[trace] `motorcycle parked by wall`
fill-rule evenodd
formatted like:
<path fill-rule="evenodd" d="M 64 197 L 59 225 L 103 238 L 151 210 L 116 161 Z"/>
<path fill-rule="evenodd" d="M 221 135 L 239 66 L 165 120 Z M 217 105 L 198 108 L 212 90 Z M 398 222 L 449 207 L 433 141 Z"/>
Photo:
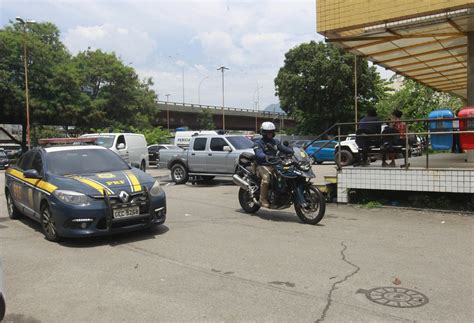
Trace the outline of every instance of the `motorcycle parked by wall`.
<path fill-rule="evenodd" d="M 268 199 L 270 203 L 270 208 L 278 210 L 288 208 L 293 204 L 297 215 L 303 223 L 315 225 L 320 222 L 324 216 L 325 212 L 325 199 L 322 193 L 311 183 L 311 179 L 315 177 L 311 167 L 311 161 L 309 157 L 302 148 L 293 147 L 294 155 L 284 155 L 279 152 L 275 158 L 267 159 L 274 169 Z M 233 182 L 240 187 L 238 195 L 240 205 L 246 213 L 256 213 L 261 207 L 259 202 L 260 192 L 260 184 L 261 180 L 257 175 L 255 157 L 253 154 L 245 152 L 240 155 L 238 167 L 236 172 L 233 176 Z"/>

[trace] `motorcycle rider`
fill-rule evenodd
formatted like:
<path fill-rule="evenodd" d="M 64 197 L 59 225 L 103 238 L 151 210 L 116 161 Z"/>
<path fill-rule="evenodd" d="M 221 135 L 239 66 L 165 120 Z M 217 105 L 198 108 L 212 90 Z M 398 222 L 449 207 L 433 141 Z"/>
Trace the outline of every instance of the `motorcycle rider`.
<path fill-rule="evenodd" d="M 278 140 L 274 139 L 276 132 L 276 126 L 271 122 L 263 122 L 260 131 L 262 137 L 256 141 L 254 149 L 256 158 L 257 168 L 257 175 L 261 178 L 260 195 L 259 201 L 261 206 L 269 208 L 270 204 L 268 200 L 268 192 L 271 181 L 271 177 L 273 172 L 273 168 L 268 161 L 266 157 L 275 157 L 278 151 L 288 154 L 294 154 L 292 149 L 281 144 Z"/>

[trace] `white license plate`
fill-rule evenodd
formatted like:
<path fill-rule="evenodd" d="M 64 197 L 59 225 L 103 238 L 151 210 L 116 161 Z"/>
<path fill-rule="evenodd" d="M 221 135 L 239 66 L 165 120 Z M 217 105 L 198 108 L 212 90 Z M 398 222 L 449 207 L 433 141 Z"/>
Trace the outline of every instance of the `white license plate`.
<path fill-rule="evenodd" d="M 117 209 L 113 211 L 113 217 L 117 219 L 117 218 L 121 218 L 133 216 L 136 216 L 140 214 L 139 209 L 139 207 L 131 207 L 129 208 Z"/>

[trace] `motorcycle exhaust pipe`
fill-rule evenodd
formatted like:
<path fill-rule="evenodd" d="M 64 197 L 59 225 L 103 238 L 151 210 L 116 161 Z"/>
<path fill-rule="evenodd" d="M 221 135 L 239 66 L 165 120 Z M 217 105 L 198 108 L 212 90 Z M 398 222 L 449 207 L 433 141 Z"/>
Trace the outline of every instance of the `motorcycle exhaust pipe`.
<path fill-rule="evenodd" d="M 235 184 L 248 191 L 249 189 L 249 183 L 248 183 L 238 175 L 236 174 L 235 173 L 232 177 Z"/>

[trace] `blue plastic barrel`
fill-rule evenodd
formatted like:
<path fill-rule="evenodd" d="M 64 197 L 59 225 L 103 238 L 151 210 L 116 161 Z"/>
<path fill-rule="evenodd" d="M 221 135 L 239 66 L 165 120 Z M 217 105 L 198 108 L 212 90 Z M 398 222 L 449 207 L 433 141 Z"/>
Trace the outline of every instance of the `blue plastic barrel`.
<path fill-rule="evenodd" d="M 435 120 L 429 122 L 429 130 L 432 134 L 431 135 L 431 145 L 433 150 L 451 150 L 453 143 L 453 134 L 441 134 L 439 135 L 433 134 L 437 132 L 448 131 L 453 131 L 453 120 L 443 120 L 449 118 L 453 118 L 454 114 L 450 109 L 445 108 L 432 111 L 427 118 Z"/>

